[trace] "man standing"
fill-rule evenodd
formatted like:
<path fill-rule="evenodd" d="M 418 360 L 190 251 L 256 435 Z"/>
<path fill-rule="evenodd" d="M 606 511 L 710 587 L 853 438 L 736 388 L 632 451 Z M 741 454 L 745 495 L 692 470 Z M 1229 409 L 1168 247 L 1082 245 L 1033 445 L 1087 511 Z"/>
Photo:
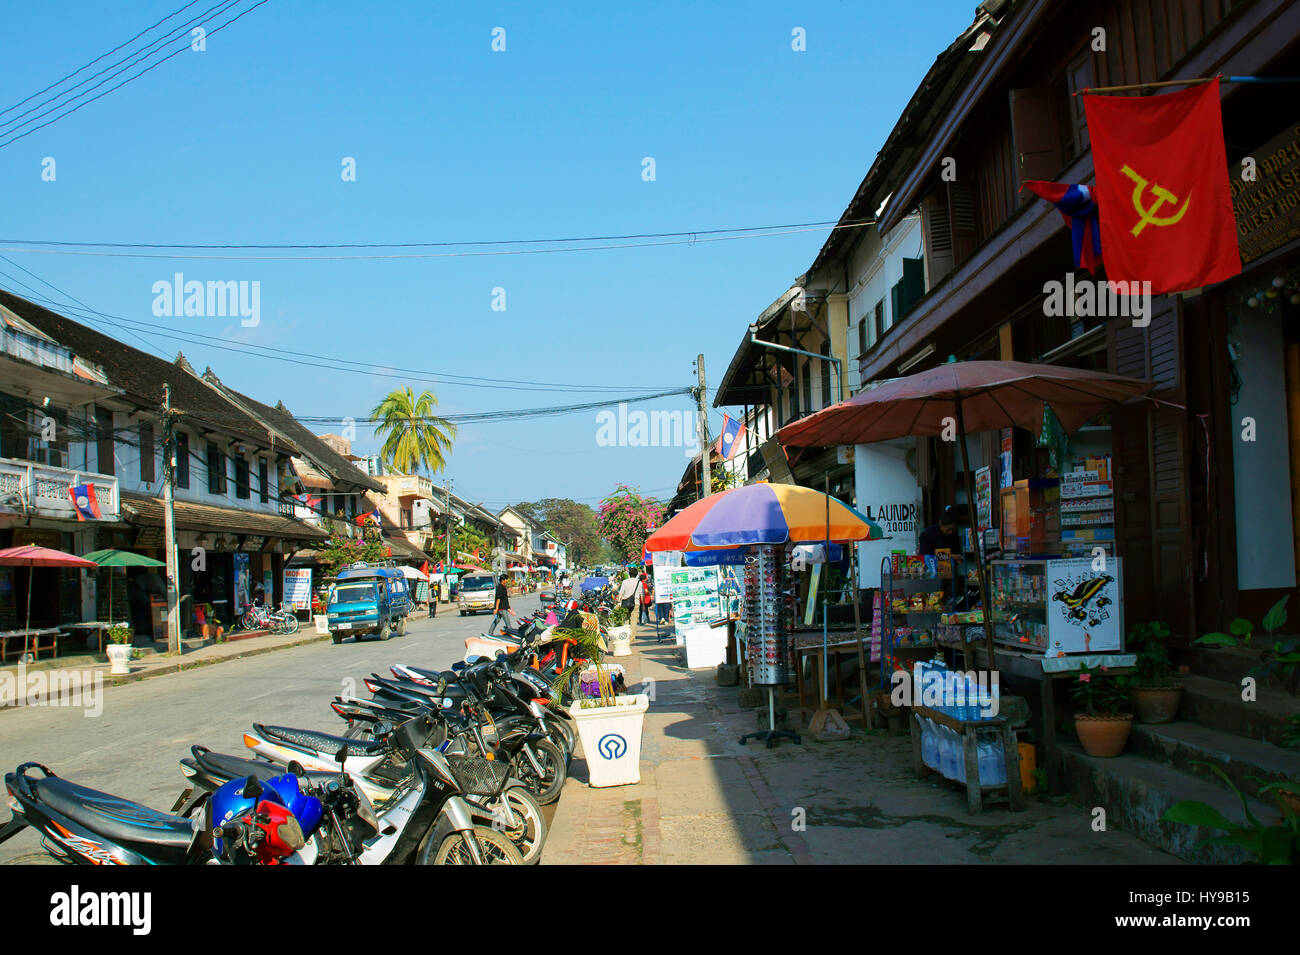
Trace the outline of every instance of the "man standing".
<path fill-rule="evenodd" d="M 441 583 L 431 581 L 429 585 L 429 604 L 428 617 L 432 618 L 436 617 L 437 605 L 440 599 Z"/>
<path fill-rule="evenodd" d="M 919 536 L 919 554 L 924 555 L 933 555 L 937 549 L 948 549 L 953 555 L 960 555 L 964 552 L 961 540 L 957 533 L 957 509 L 950 504 L 945 509 L 937 524 L 925 528 Z"/>
<path fill-rule="evenodd" d="M 508 591 L 502 580 L 498 578 L 495 592 L 494 605 L 494 618 L 488 632 L 489 635 L 496 635 L 498 625 L 508 624 L 510 617 L 514 616 L 510 609 Z"/>

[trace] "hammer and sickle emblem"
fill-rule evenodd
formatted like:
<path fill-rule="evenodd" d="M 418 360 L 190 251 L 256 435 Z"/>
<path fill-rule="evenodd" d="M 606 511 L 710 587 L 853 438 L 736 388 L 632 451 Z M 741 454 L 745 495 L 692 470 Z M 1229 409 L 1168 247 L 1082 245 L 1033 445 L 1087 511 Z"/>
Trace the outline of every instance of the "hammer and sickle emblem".
<path fill-rule="evenodd" d="M 1178 197 L 1160 185 L 1150 184 L 1154 198 L 1148 207 L 1142 205 L 1142 195 L 1150 183 L 1125 164 L 1120 171 L 1134 181 L 1135 185 L 1132 199 L 1133 205 L 1141 220 L 1131 229 L 1131 235 L 1138 236 L 1147 225 L 1168 226 L 1178 223 L 1186 212 L 1190 201 L 1190 194 L 1183 201 L 1182 207 L 1174 214 L 1163 217 L 1156 216 L 1162 205 L 1167 202 L 1177 205 Z"/>

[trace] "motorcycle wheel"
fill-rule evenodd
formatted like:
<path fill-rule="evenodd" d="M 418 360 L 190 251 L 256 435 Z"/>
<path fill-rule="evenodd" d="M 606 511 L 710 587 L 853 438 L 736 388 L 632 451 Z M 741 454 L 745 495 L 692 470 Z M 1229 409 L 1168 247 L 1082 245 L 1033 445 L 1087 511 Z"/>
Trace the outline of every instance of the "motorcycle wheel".
<path fill-rule="evenodd" d="M 452 832 L 443 839 L 431 861 L 425 861 L 423 856 L 429 854 L 430 847 L 426 847 L 421 860 L 422 864 L 447 865 L 476 865 L 465 840 L 471 837 L 475 839 L 486 865 L 523 865 L 522 856 L 508 837 L 487 827 L 475 826 L 472 833 Z"/>
<path fill-rule="evenodd" d="M 505 834 L 519 851 L 525 865 L 537 865 L 547 836 L 547 823 L 540 804 L 523 786 L 511 786 L 502 795 L 513 814 L 513 825 L 506 826 L 503 815 L 497 816 L 499 803 L 494 803 L 492 828 Z"/>
<path fill-rule="evenodd" d="M 548 739 L 558 747 L 564 755 L 566 768 L 570 765 L 577 743 L 574 732 L 567 722 L 557 717 L 548 722 Z"/>
<path fill-rule="evenodd" d="M 548 739 L 541 739 L 526 745 L 525 750 L 530 747 L 540 766 L 541 775 L 535 772 L 526 751 L 522 750 L 516 755 L 511 765 L 512 774 L 523 782 L 541 805 L 548 805 L 558 800 L 567 777 L 566 763 L 563 751 Z"/>

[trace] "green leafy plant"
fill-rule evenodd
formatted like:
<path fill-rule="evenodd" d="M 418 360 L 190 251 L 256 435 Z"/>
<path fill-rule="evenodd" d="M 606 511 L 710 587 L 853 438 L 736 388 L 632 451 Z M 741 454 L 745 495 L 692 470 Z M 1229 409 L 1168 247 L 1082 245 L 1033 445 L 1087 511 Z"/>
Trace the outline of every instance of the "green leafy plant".
<path fill-rule="evenodd" d="M 1035 782 L 1035 792 L 1042 793 L 1046 793 L 1048 789 L 1048 774 L 1045 768 L 1038 767 L 1033 770 L 1033 774 Z"/>
<path fill-rule="evenodd" d="M 597 632 L 585 629 L 557 628 L 552 632 L 553 640 L 570 640 L 575 641 L 570 653 L 570 661 L 556 676 L 552 683 L 553 699 L 559 700 L 564 692 L 571 692 L 577 705 L 581 707 L 612 706 L 617 700 L 611 676 L 601 666 L 603 651 L 601 635 Z M 578 683 L 579 674 L 590 665 L 595 665 L 600 695 L 598 700 L 586 700 L 582 697 Z"/>
<path fill-rule="evenodd" d="M 1165 643 L 1170 633 L 1169 627 L 1163 621 L 1153 621 L 1131 627 L 1128 637 L 1128 647 L 1136 653 L 1135 680 L 1137 686 L 1145 688 L 1167 687 L 1176 685 L 1170 679 L 1172 664 Z"/>
<path fill-rule="evenodd" d="M 1245 824 L 1233 822 L 1213 807 L 1201 801 L 1190 800 L 1180 801 L 1169 808 L 1162 817 L 1162 821 L 1204 827 L 1221 831 L 1227 834 L 1206 839 L 1197 845 L 1235 845 L 1253 855 L 1259 864 L 1278 865 L 1291 865 L 1300 861 L 1300 816 L 1288 808 L 1283 807 L 1283 819 L 1279 825 L 1265 825 L 1251 813 L 1246 797 L 1219 767 L 1206 763 L 1200 763 L 1220 778 L 1240 800 L 1245 818 Z M 1261 794 L 1271 790 L 1279 784 L 1271 784 L 1260 789 Z"/>
<path fill-rule="evenodd" d="M 1255 627 L 1249 620 L 1238 618 L 1233 620 L 1227 633 L 1219 632 L 1208 633 L 1194 640 L 1192 645 L 1249 648 L 1259 651 L 1259 662 L 1246 672 L 1248 676 L 1266 677 L 1277 674 L 1294 696 L 1300 683 L 1300 638 L 1277 639 L 1274 634 L 1288 622 L 1286 607 L 1290 595 L 1286 595 L 1276 602 L 1262 618 L 1261 627 L 1267 635 L 1266 645 L 1254 646 Z"/>
<path fill-rule="evenodd" d="M 1287 718 L 1288 727 L 1284 732 L 1282 737 L 1284 746 L 1289 748 L 1300 749 L 1300 712 L 1290 714 Z"/>
<path fill-rule="evenodd" d="M 1079 677 L 1071 688 L 1072 697 L 1084 716 L 1109 716 L 1128 712 L 1132 689 L 1132 680 L 1125 676 L 1111 676 L 1104 667 L 1091 668 L 1081 663 Z"/>
<path fill-rule="evenodd" d="M 129 625 L 123 624 L 117 624 L 110 627 L 108 631 L 108 638 L 110 643 L 117 645 L 122 645 L 129 644 L 132 640 L 133 636 L 132 629 Z"/>
<path fill-rule="evenodd" d="M 631 616 L 631 612 L 622 606 L 618 606 L 611 610 L 608 615 L 608 621 L 607 625 L 610 627 L 620 627 L 625 626 L 629 623 Z"/>

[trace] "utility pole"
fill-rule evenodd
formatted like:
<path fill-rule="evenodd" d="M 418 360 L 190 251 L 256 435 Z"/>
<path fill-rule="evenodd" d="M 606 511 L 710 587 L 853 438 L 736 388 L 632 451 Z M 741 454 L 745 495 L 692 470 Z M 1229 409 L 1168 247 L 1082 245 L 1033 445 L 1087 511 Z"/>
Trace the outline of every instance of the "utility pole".
<path fill-rule="evenodd" d="M 711 477 L 709 457 L 709 439 L 706 383 L 704 354 L 698 354 L 697 359 L 698 386 L 696 390 L 698 402 L 698 427 L 700 438 L 702 473 L 702 480 L 700 494 L 701 499 L 708 496 L 711 492 Z"/>
<path fill-rule="evenodd" d="M 446 502 L 446 561 L 444 565 L 444 581 L 446 581 L 451 567 L 452 517 L 451 502 L 451 493 L 450 488 L 454 482 L 449 480 L 444 483 Z"/>
<path fill-rule="evenodd" d="M 175 439 L 172 414 L 170 406 L 170 386 L 164 382 L 163 391 L 163 418 L 165 471 L 163 484 L 164 496 L 164 544 L 166 549 L 167 597 L 167 640 L 169 653 L 179 653 L 181 648 L 178 603 L 179 570 L 176 546 L 173 499 L 173 487 L 176 464 Z"/>

